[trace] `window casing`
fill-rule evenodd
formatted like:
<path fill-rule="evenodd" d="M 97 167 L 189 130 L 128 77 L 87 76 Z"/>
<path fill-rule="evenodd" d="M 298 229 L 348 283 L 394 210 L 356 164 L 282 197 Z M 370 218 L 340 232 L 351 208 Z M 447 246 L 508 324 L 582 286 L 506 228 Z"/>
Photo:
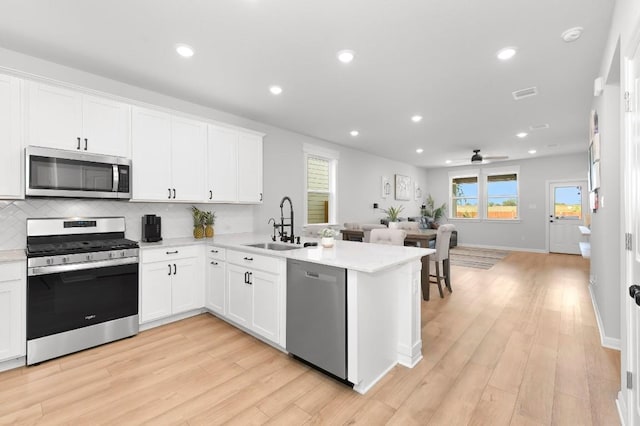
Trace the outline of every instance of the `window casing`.
<path fill-rule="evenodd" d="M 336 175 L 338 156 L 337 152 L 322 149 L 322 148 L 305 145 L 305 153 L 304 157 L 305 167 L 304 225 L 335 224 L 337 208 L 336 203 Z"/>
<path fill-rule="evenodd" d="M 468 170 L 449 173 L 449 196 L 450 204 L 449 219 L 460 219 L 510 221 L 519 220 L 520 203 L 519 198 L 519 166 L 514 166 L 505 168 L 495 168 L 479 170 Z"/>

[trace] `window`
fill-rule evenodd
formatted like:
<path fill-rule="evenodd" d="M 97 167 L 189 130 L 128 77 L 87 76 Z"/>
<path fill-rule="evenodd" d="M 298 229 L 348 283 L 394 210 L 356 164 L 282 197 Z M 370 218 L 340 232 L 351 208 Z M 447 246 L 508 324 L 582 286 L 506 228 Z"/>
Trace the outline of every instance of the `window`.
<path fill-rule="evenodd" d="M 451 179 L 451 218 L 477 218 L 479 213 L 478 202 L 478 175 L 474 176 L 456 177 Z"/>
<path fill-rule="evenodd" d="M 509 174 L 488 175 L 486 181 L 487 194 L 486 203 L 486 219 L 518 219 L 519 215 L 518 210 L 518 177 L 516 173 L 507 173 Z"/>
<path fill-rule="evenodd" d="M 519 219 L 519 166 L 511 166 L 504 168 L 476 169 L 453 172 L 449 173 L 450 215 L 450 219 L 469 219 L 514 221 Z"/>
<path fill-rule="evenodd" d="M 306 188 L 305 207 L 305 225 L 310 224 L 328 224 L 336 222 L 336 196 L 335 192 L 336 184 L 337 153 L 319 148 L 309 146 L 305 145 L 305 172 L 306 176 L 305 183 Z"/>

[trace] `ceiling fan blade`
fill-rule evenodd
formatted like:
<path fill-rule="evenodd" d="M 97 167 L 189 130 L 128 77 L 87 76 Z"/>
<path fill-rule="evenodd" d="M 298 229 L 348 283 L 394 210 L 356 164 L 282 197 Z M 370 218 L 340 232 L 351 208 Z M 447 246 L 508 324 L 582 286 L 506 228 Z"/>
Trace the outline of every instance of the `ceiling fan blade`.
<path fill-rule="evenodd" d="M 483 156 L 483 159 L 486 160 L 505 160 L 509 158 L 508 156 L 504 155 L 500 156 Z"/>

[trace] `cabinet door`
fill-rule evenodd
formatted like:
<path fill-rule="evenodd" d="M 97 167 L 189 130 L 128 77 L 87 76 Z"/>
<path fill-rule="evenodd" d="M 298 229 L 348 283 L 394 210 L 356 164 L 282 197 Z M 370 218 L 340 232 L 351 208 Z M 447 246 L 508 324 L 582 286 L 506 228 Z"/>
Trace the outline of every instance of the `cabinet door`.
<path fill-rule="evenodd" d="M 225 262 L 208 257 L 207 264 L 206 299 L 206 307 L 211 310 L 222 315 L 226 315 L 225 304 Z"/>
<path fill-rule="evenodd" d="M 94 153 L 125 157 L 129 157 L 130 138 L 130 109 L 129 105 L 114 101 L 102 98 L 90 96 L 83 96 L 83 130 L 82 149 Z"/>
<path fill-rule="evenodd" d="M 140 290 L 140 322 L 142 323 L 162 318 L 171 315 L 172 302 L 171 281 L 173 270 L 172 264 L 168 262 L 160 262 L 143 264 L 141 269 Z"/>
<path fill-rule="evenodd" d="M 10 281 L 0 282 L 0 361 L 19 357 L 24 355 L 26 346 L 25 329 L 26 325 L 25 310 L 25 301 L 23 296 L 24 290 L 24 283 L 20 280 L 12 280 Z"/>
<path fill-rule="evenodd" d="M 217 127 L 213 126 L 209 126 L 209 130 L 207 152 L 207 185 L 205 189 L 207 201 L 224 202 L 234 202 L 238 200 L 237 176 L 238 172 L 238 133 L 232 130 Z"/>
<path fill-rule="evenodd" d="M 20 136 L 21 116 L 20 111 L 20 81 L 16 78 L 8 76 L 0 75 L 0 145 L 2 148 L 2 156 L 0 156 L 0 198 L 19 198 L 23 197 L 22 185 L 23 174 L 22 170 L 23 158 L 21 141 Z"/>
<path fill-rule="evenodd" d="M 279 308 L 278 303 L 279 275 L 258 271 L 252 271 L 250 279 L 252 290 L 252 320 L 251 329 L 262 336 L 274 342 L 278 343 L 279 334 L 278 319 Z"/>
<path fill-rule="evenodd" d="M 172 199 L 173 195 L 171 191 L 171 121 L 169 115 L 161 112 L 139 108 L 134 108 L 132 118 L 132 197 L 136 200 L 165 201 Z"/>
<path fill-rule="evenodd" d="M 245 274 L 249 270 L 232 264 L 227 264 L 227 277 L 226 281 L 227 299 L 227 317 L 238 324 L 250 328 L 251 322 L 250 317 L 251 313 L 252 295 L 252 290 L 250 285 L 245 282 Z"/>
<path fill-rule="evenodd" d="M 202 264 L 198 258 L 184 258 L 173 260 L 171 264 L 174 272 L 172 276 L 172 314 L 175 314 L 204 307 L 204 283 L 202 279 Z"/>
<path fill-rule="evenodd" d="M 64 89 L 36 83 L 28 83 L 28 109 L 27 126 L 28 134 L 27 145 L 31 145 L 71 150 L 76 150 L 83 147 L 79 141 L 82 137 L 82 95 L 76 92 Z"/>
<path fill-rule="evenodd" d="M 171 138 L 172 147 L 171 151 L 172 177 L 172 186 L 175 190 L 175 199 L 185 201 L 203 201 L 205 178 L 204 168 L 205 160 L 205 150 L 207 138 L 207 128 L 205 123 L 178 117 L 172 117 Z"/>
<path fill-rule="evenodd" d="M 263 146 L 262 137 L 251 134 L 240 134 L 238 148 L 238 201 L 256 203 L 262 202 L 263 182 Z"/>

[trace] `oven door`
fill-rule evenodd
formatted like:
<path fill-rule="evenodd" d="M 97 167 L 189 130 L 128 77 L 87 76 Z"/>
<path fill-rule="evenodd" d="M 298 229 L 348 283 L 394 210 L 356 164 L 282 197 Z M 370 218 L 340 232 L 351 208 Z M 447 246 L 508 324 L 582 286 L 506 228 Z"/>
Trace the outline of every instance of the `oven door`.
<path fill-rule="evenodd" d="M 130 198 L 129 184 L 130 162 L 123 158 L 36 147 L 26 147 L 26 196 L 33 196 L 72 197 L 91 198 Z"/>
<path fill-rule="evenodd" d="M 68 265 L 28 268 L 27 300 L 27 341 L 39 338 L 138 314 L 138 257 Z"/>

